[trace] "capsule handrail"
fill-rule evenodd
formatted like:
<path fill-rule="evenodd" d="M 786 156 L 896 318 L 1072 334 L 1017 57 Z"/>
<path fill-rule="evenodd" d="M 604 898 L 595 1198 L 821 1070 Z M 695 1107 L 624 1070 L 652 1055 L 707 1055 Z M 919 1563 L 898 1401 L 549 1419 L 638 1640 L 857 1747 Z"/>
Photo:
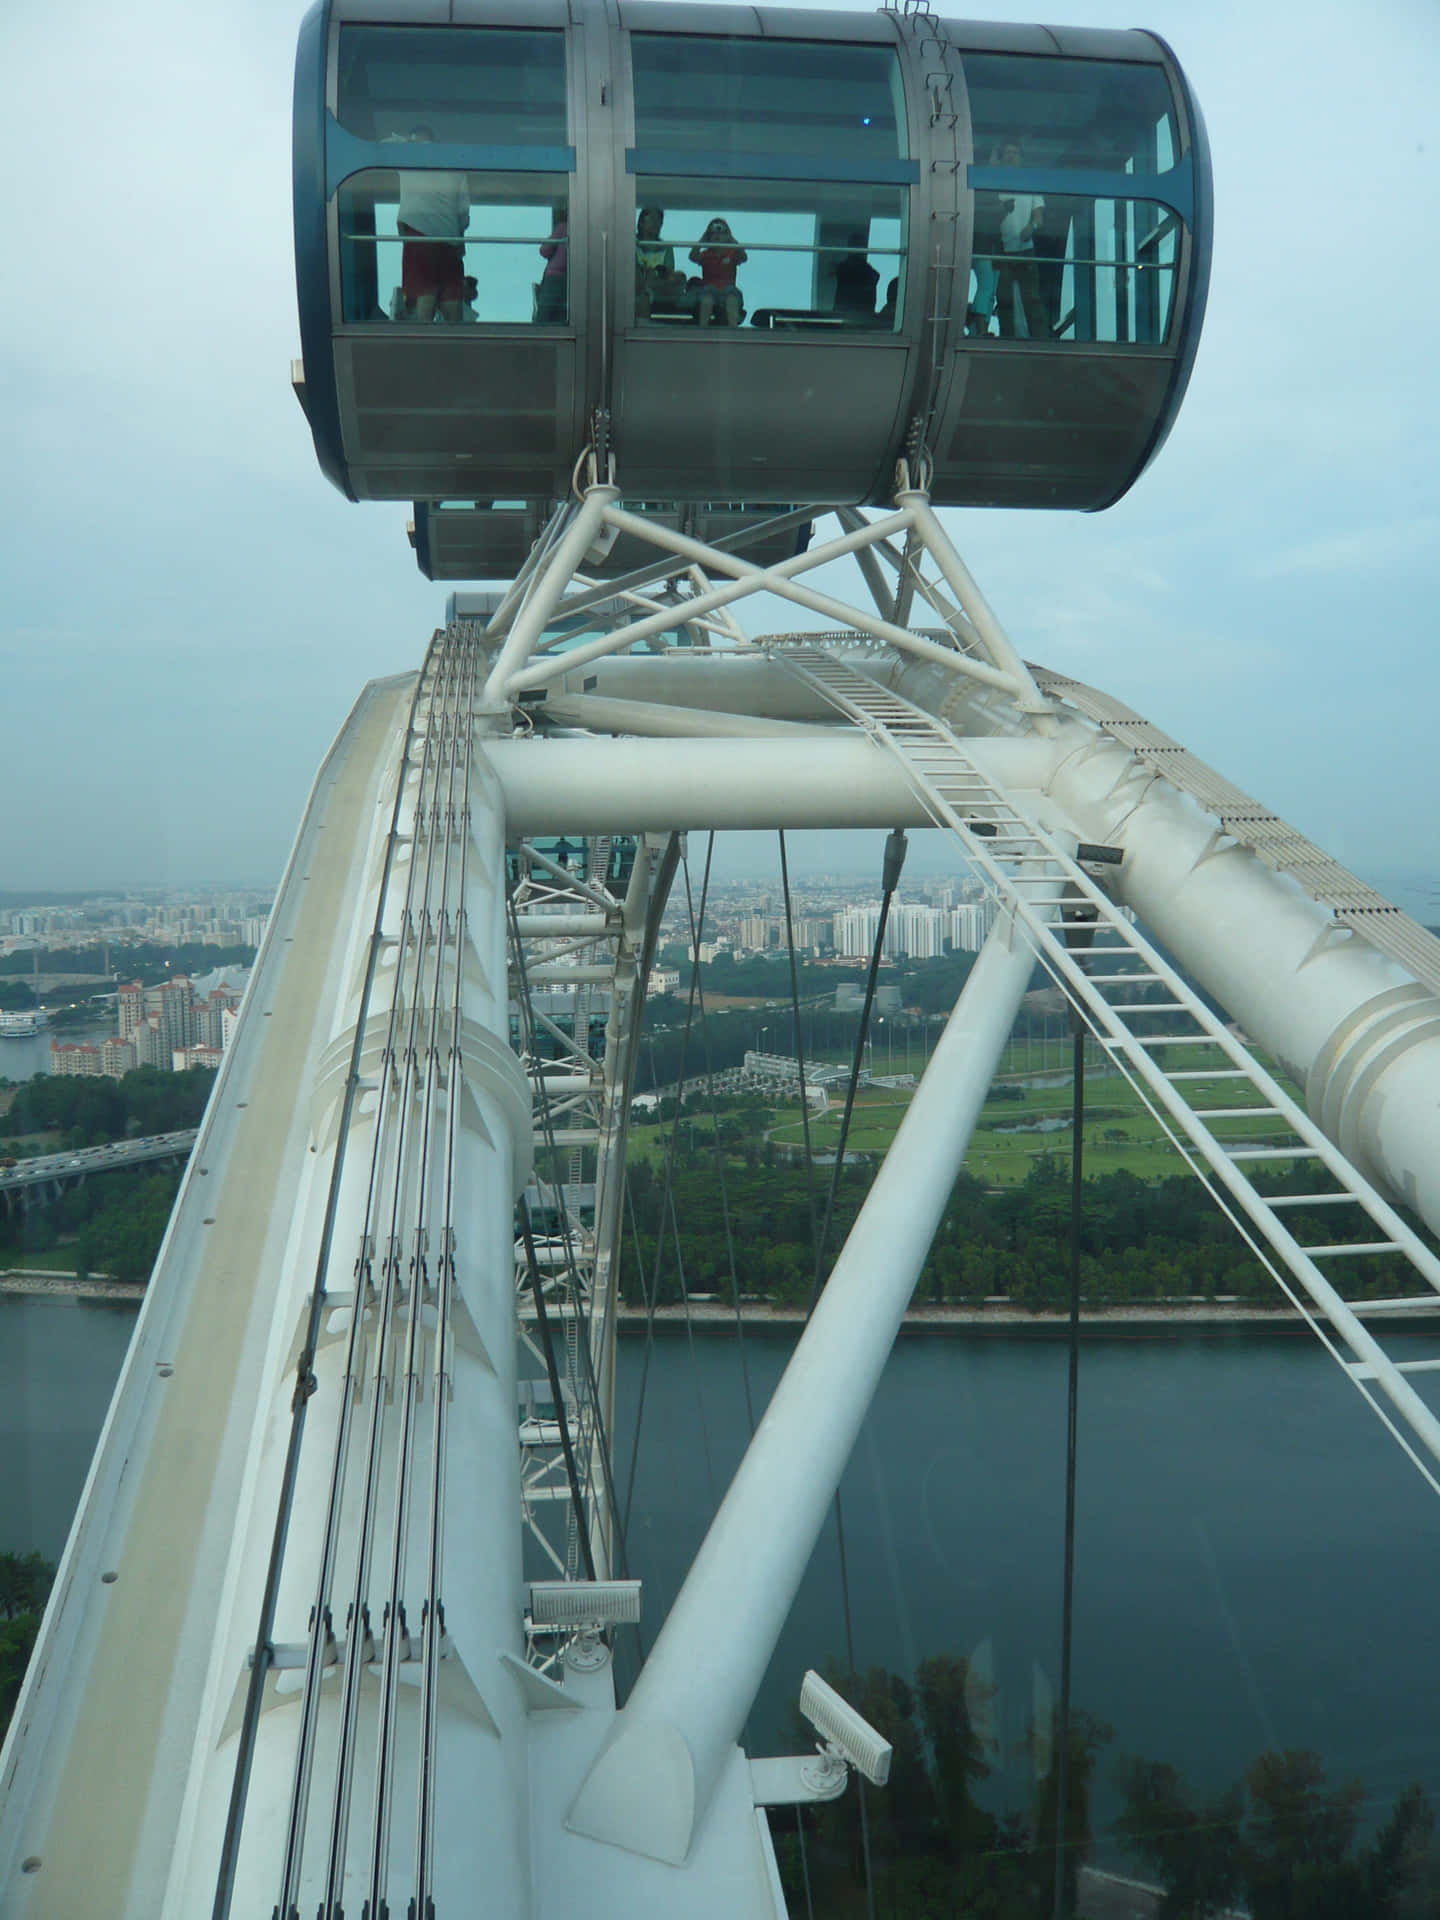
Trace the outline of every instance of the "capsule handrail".
<path fill-rule="evenodd" d="M 477 234 L 468 230 L 460 235 L 443 235 L 386 233 L 361 233 L 341 230 L 339 238 L 357 244 L 433 241 L 438 244 L 466 246 L 472 244 L 537 246 L 549 240 L 549 233 L 528 236 Z M 795 242 L 745 241 L 744 246 L 746 253 L 772 252 L 846 255 L 863 251 L 868 256 L 904 259 L 909 251 L 905 247 L 876 245 L 865 247 Z M 663 243 L 675 251 L 687 246 L 685 239 L 670 239 L 667 235 Z M 697 247 L 702 244 L 702 235 L 689 244 Z"/>

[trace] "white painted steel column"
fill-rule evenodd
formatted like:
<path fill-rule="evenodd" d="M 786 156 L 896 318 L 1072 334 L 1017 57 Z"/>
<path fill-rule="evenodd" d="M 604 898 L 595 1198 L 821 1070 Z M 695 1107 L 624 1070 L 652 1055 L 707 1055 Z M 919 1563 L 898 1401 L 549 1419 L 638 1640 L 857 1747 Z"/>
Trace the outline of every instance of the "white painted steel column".
<path fill-rule="evenodd" d="M 517 834 L 630 832 L 730 828 L 864 826 L 888 828 L 932 825 L 897 760 L 856 731 L 837 732 L 770 740 L 625 740 L 508 739 L 491 742 L 487 754 L 503 785 L 510 831 Z"/>
<path fill-rule="evenodd" d="M 987 940 L 824 1292 L 628 1702 L 572 1806 L 568 1824 L 579 1833 L 673 1864 L 683 1863 L 758 1689 L 880 1376 L 968 1146 L 974 1125 L 1034 966 L 1034 955 L 1005 915 Z"/>
<path fill-rule="evenodd" d="M 1147 931 L 1182 962 L 1250 1036 L 1278 1059 L 1303 1090 L 1310 1114 L 1365 1175 L 1410 1205 L 1434 1232 L 1440 1225 L 1440 1000 L 1390 958 L 1336 922 L 1332 910 L 1224 834 L 1218 820 L 1135 758 L 1126 746 L 1073 724 L 1043 745 L 1053 757 L 1046 771 L 1027 742 L 996 739 L 966 743 L 977 763 L 1009 786 L 1019 775 L 1044 787 L 1083 838 L 1122 847 L 1125 862 L 1113 872 L 1116 898 L 1134 909 Z"/>
<path fill-rule="evenodd" d="M 830 541 L 768 568 L 760 568 L 618 509 L 607 514 L 605 523 L 693 560 L 709 570 L 732 575 L 731 582 L 578 647 L 552 660 L 538 661 L 513 676 L 516 689 L 542 686 L 601 656 L 611 654 L 754 593 L 771 592 L 836 621 L 840 625 L 888 642 L 903 654 L 926 659 L 1001 690 L 1015 692 L 1029 681 L 1017 682 L 1015 674 L 933 642 L 825 594 L 798 586 L 794 577 L 845 556 L 906 526 L 903 514 L 870 524 L 865 531 Z"/>
<path fill-rule="evenodd" d="M 602 528 L 606 508 L 620 497 L 618 488 L 603 483 L 586 489 L 579 512 L 556 546 L 555 551 L 518 614 L 484 688 L 485 701 L 499 706 L 507 699 L 511 681 L 526 662 L 573 574 Z"/>
<path fill-rule="evenodd" d="M 990 654 L 996 668 L 1002 669 L 1026 712 L 1046 714 L 1053 710 L 1034 682 L 1028 668 L 950 540 L 929 502 L 929 494 L 917 488 L 897 492 L 896 503 L 910 514 L 914 526 Z"/>

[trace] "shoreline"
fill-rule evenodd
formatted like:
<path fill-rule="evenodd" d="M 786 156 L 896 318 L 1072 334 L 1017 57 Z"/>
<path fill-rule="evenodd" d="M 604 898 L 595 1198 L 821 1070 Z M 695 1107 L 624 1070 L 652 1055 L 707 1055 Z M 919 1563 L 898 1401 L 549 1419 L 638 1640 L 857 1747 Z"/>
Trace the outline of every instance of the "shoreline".
<path fill-rule="evenodd" d="M 1310 1334 L 1304 1318 L 1292 1308 L 1188 1303 L 1130 1305 L 1084 1310 L 1080 1324 L 1080 1338 L 1177 1330 L 1220 1336 L 1246 1330 L 1292 1335 Z M 992 1333 L 1003 1338 L 1030 1333 L 1040 1337 L 1064 1337 L 1069 1327 L 1068 1310 L 1038 1311 L 1000 1304 L 981 1307 L 928 1306 L 906 1310 L 898 1336 Z M 0 1297 L 31 1297 L 139 1304 L 146 1294 L 146 1284 L 93 1276 L 85 1278 L 54 1270 L 0 1270 Z M 723 1336 L 736 1333 L 736 1318 L 733 1308 L 710 1300 L 690 1304 L 658 1307 L 654 1313 L 655 1325 Z M 744 1332 L 802 1329 L 808 1316 L 803 1308 L 774 1306 L 753 1302 L 744 1305 L 740 1318 Z M 620 1305 L 615 1319 L 620 1330 L 645 1329 L 649 1316 L 644 1308 Z M 1435 1335 L 1435 1321 L 1415 1316 L 1388 1322 L 1396 1333 Z"/>
<path fill-rule="evenodd" d="M 66 1298 L 134 1303 L 142 1301 L 146 1291 L 145 1283 L 116 1281 L 103 1276 L 94 1276 L 81 1279 L 72 1273 L 50 1270 L 0 1270 L 0 1296 Z"/>
<path fill-rule="evenodd" d="M 1293 1309 L 1180 1303 L 1165 1305 L 1133 1305 L 1083 1310 L 1079 1337 L 1103 1337 L 1112 1333 L 1183 1330 L 1216 1336 L 1247 1330 L 1311 1336 L 1307 1321 Z M 1021 1307 L 929 1307 L 907 1309 L 898 1335 L 990 1333 L 1010 1338 L 1027 1332 L 1046 1337 L 1064 1336 L 1070 1327 L 1068 1310 L 1033 1312 Z M 801 1328 L 807 1319 L 805 1309 L 748 1304 L 739 1316 L 745 1332 Z M 734 1308 L 707 1301 L 691 1304 L 687 1324 L 696 1332 L 733 1335 L 737 1327 Z M 620 1305 L 616 1314 L 620 1329 L 644 1329 L 649 1316 L 644 1308 Z M 683 1305 L 658 1307 L 653 1317 L 657 1326 L 686 1327 L 688 1318 Z M 1386 1323 L 1396 1332 L 1435 1333 L 1435 1323 L 1413 1318 Z"/>

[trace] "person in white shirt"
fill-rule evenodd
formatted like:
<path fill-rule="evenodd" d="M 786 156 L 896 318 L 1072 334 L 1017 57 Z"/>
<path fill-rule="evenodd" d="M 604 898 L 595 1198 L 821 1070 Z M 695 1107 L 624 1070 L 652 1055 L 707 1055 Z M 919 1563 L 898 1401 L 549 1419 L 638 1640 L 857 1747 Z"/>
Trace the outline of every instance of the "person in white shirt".
<path fill-rule="evenodd" d="M 453 325 L 463 321 L 465 270 L 463 236 L 468 225 L 470 206 L 467 174 L 448 171 L 401 171 L 397 227 L 403 237 L 401 290 L 405 318 L 425 325 L 437 315 Z M 410 138 L 418 143 L 434 140 L 433 130 L 424 126 L 415 128 Z"/>
<path fill-rule="evenodd" d="M 1040 195 L 1002 192 L 999 233 L 1002 256 L 997 265 L 997 316 L 1002 337 L 1017 337 L 1017 295 L 1027 338 L 1047 338 L 1050 334 L 1040 293 L 1038 264 L 1033 239 L 1044 223 L 1044 200 Z M 1000 156 L 1002 166 L 1024 165 L 1023 151 L 1018 142 L 1005 145 Z"/>

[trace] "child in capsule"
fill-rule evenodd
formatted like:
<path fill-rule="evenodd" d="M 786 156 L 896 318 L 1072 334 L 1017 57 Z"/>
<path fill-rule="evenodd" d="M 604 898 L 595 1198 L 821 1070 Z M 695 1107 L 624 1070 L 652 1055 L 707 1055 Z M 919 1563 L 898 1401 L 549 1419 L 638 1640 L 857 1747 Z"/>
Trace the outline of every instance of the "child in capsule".
<path fill-rule="evenodd" d="M 743 313 L 743 302 L 736 283 L 737 269 L 748 257 L 744 249 L 739 247 L 727 222 L 717 216 L 709 222 L 698 246 L 691 249 L 689 258 L 700 266 L 702 276 L 698 301 L 698 325 L 705 326 L 711 324 L 718 308 L 722 317 L 720 323 L 733 327 L 738 326 Z"/>
<path fill-rule="evenodd" d="M 673 248 L 660 239 L 664 210 L 654 207 L 640 209 L 637 221 L 636 248 L 636 318 L 645 319 L 657 308 L 663 312 L 681 311 L 685 308 L 686 277 L 675 269 Z"/>

